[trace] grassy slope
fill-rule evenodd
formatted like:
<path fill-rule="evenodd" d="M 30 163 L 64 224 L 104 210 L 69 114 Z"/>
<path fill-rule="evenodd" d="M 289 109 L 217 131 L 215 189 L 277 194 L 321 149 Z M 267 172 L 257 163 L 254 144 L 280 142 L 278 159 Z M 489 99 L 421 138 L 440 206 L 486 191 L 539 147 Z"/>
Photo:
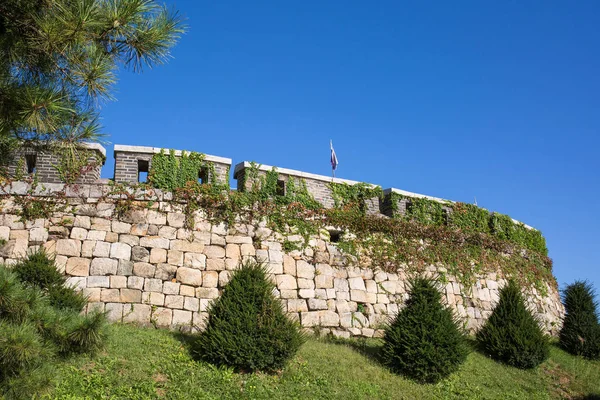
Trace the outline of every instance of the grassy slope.
<path fill-rule="evenodd" d="M 568 398 L 600 393 L 600 363 L 587 361 L 571 356 L 556 348 L 552 349 L 551 358 L 535 371 L 523 371 L 500 365 L 477 353 L 471 354 L 459 373 L 436 385 L 421 385 L 392 374 L 375 362 L 368 354 L 373 354 L 377 346 L 375 342 L 356 342 L 352 345 L 337 344 L 312 339 L 307 342 L 285 371 L 279 377 L 260 374 L 238 375 L 229 370 L 217 369 L 207 364 L 194 361 L 189 354 L 186 339 L 167 331 L 137 328 L 124 325 L 112 325 L 110 329 L 109 344 L 105 351 L 94 357 L 84 356 L 56 365 L 55 386 L 47 398 L 57 399 L 108 398 L 149 399 L 158 398 L 181 399 L 236 399 L 240 398 L 263 399 L 362 399 L 366 398 L 397 399 L 434 398 L 481 399 L 526 399 Z"/>

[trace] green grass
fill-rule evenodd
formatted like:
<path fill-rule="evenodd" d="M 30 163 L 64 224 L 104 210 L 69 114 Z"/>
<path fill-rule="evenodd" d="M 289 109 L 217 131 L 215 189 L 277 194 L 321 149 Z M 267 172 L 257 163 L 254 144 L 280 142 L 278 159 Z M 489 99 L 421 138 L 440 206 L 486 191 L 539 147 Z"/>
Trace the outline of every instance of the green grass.
<path fill-rule="evenodd" d="M 277 375 L 251 374 L 242 375 L 226 369 L 219 369 L 193 359 L 189 352 L 189 338 L 168 331 L 138 328 L 125 325 L 114 325 L 109 328 L 109 336 L 105 350 L 93 357 L 83 355 L 55 365 L 52 391 L 43 398 L 52 399 L 247 399 L 430 399 L 531 399 L 582 398 L 586 395 L 600 395 L 600 364 L 571 356 L 556 348 L 552 349 L 551 358 L 534 371 L 523 371 L 499 364 L 477 353 L 472 353 L 458 373 L 435 385 L 421 385 L 391 373 L 376 362 L 375 357 L 379 344 L 375 341 L 356 341 L 341 343 L 312 339 L 308 341 L 284 371 Z"/>

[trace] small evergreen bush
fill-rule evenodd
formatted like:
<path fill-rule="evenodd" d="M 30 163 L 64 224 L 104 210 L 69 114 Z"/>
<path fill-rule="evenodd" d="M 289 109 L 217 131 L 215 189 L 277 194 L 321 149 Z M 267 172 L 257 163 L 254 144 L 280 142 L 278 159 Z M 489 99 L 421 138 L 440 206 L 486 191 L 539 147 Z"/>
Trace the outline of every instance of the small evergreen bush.
<path fill-rule="evenodd" d="M 264 265 L 246 261 L 239 269 L 235 271 L 220 297 L 213 302 L 209 308 L 206 328 L 199 336 L 195 344 L 195 350 L 202 359 L 215 365 L 231 367 L 238 371 L 264 371 L 271 372 L 280 369 L 297 351 L 305 340 L 298 324 L 292 321 L 285 315 L 280 301 L 273 296 L 274 285 L 269 281 Z"/>
<path fill-rule="evenodd" d="M 418 278 L 411 282 L 410 296 L 405 306 L 386 329 L 382 351 L 382 360 L 392 370 L 403 374 L 417 381 L 432 383 L 441 380 L 457 370 L 465 360 L 470 350 L 464 334 L 459 327 L 456 319 L 451 310 L 442 303 L 442 296 L 435 282 L 424 278 Z"/>
<path fill-rule="evenodd" d="M 524 299 L 516 282 L 511 279 L 505 287 L 501 289 L 499 301 L 488 320 L 476 335 L 478 343 L 483 352 L 496 360 L 521 369 L 534 368 L 549 357 L 549 343 L 548 338 L 543 332 L 538 321 L 527 307 Z"/>
<path fill-rule="evenodd" d="M 13 399 L 29 398 L 46 386 L 51 372 L 47 367 L 47 361 L 53 357 L 64 356 L 74 353 L 94 351 L 100 347 L 104 339 L 105 315 L 101 313 L 84 316 L 80 314 L 85 305 L 85 298 L 73 289 L 64 287 L 65 278 L 56 269 L 52 260 L 43 253 L 35 253 L 20 262 L 14 270 L 0 266 L 0 398 Z"/>
<path fill-rule="evenodd" d="M 559 342 L 562 348 L 574 355 L 580 355 L 589 359 L 600 359 L 600 327 L 598 321 L 598 304 L 594 299 L 595 295 L 593 287 L 588 282 L 582 281 L 578 281 L 567 286 L 563 292 L 563 299 L 565 307 L 565 315 L 562 328 L 559 337 Z"/>
<path fill-rule="evenodd" d="M 63 285 L 67 279 L 57 270 L 54 261 L 42 249 L 19 261 L 13 268 L 20 281 L 26 286 L 33 286 L 43 290 L 46 290 L 52 287 Z"/>

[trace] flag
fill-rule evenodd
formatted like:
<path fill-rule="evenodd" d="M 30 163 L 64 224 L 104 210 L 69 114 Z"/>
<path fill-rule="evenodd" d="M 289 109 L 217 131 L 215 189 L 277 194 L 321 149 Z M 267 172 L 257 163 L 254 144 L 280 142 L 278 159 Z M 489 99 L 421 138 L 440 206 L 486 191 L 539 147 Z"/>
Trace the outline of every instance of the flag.
<path fill-rule="evenodd" d="M 336 171 L 338 164 L 338 160 L 334 149 L 332 143 L 331 139 L 330 141 L 330 147 L 331 153 L 330 160 L 332 168 L 332 170 Z"/>

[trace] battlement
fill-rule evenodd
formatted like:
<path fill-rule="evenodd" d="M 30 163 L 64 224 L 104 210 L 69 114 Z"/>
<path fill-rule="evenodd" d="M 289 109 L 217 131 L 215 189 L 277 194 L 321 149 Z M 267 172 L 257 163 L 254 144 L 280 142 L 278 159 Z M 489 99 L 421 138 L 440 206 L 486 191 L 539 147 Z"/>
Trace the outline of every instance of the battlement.
<path fill-rule="evenodd" d="M 335 204 L 330 184 L 340 184 L 355 185 L 363 182 L 310 173 L 302 171 L 243 161 L 235 165 L 233 177 L 237 182 L 237 191 L 249 191 L 255 183 L 250 178 L 250 171 L 256 169 L 256 178 L 264 177 L 269 171 L 276 170 L 278 174 L 278 194 L 284 195 L 290 179 L 304 183 L 308 192 L 326 208 L 332 208 Z M 146 182 L 152 167 L 153 156 L 162 152 L 171 153 L 180 158 L 185 150 L 172 150 L 155 147 L 114 144 L 114 181 L 118 183 L 130 183 Z M 55 153 L 24 148 L 18 152 L 9 166 L 8 173 L 15 178 L 19 169 L 21 175 L 36 174 L 41 183 L 62 183 L 59 172 L 60 156 Z M 453 201 L 394 188 L 383 189 L 383 196 L 366 200 L 364 206 L 368 214 L 392 217 L 406 214 L 411 205 L 411 199 L 425 199 L 441 203 L 446 216 L 451 213 Z M 228 176 L 232 163 L 232 159 L 213 155 L 204 154 L 203 158 L 205 165 L 209 164 L 211 168 L 201 168 L 198 172 L 198 183 L 214 182 L 225 184 L 230 181 Z M 76 183 L 100 183 L 101 168 L 104 164 L 106 152 L 105 147 L 95 143 L 86 143 L 81 146 L 93 151 L 89 159 L 89 164 Z M 380 185 L 365 183 L 374 188 Z M 521 222 L 513 219 L 516 224 Z M 523 226 L 534 229 L 527 225 Z"/>

